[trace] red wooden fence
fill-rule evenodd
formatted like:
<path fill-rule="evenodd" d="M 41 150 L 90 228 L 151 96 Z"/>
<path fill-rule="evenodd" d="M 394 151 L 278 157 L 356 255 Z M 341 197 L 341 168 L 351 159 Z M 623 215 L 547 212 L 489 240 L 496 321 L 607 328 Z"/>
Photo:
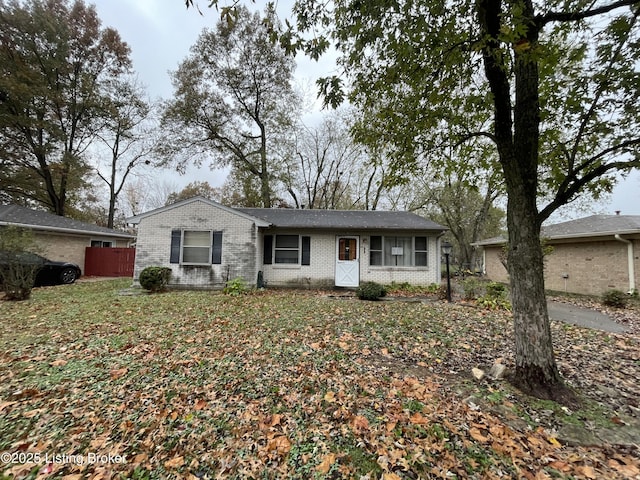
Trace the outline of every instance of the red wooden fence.
<path fill-rule="evenodd" d="M 135 255 L 135 248 L 90 247 L 86 247 L 85 254 L 85 267 L 82 275 L 91 276 L 128 277 L 133 277 Z"/>

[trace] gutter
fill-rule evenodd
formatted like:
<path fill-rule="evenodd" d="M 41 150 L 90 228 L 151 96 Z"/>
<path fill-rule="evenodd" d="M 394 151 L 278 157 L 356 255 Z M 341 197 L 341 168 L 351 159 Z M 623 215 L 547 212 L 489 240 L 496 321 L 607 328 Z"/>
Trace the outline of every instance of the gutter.
<path fill-rule="evenodd" d="M 636 291 L 635 278 L 634 253 L 633 242 L 629 240 L 622 238 L 619 234 L 615 234 L 614 237 L 617 241 L 627 244 L 628 269 L 629 281 L 629 289 L 628 293 L 632 294 Z"/>
<path fill-rule="evenodd" d="M 38 231 L 47 231 L 61 233 L 89 235 L 96 237 L 112 237 L 134 239 L 135 235 L 128 234 L 124 232 L 121 233 L 116 231 L 112 232 L 105 232 L 59 227 L 25 224 L 21 223 L 0 221 L 0 226 L 13 226 L 30 229 Z"/>

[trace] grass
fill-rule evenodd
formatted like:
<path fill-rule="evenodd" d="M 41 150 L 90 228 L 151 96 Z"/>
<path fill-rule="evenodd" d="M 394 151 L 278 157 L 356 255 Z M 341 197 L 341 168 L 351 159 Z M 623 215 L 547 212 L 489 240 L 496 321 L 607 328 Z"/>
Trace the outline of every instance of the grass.
<path fill-rule="evenodd" d="M 130 284 L 124 280 L 35 289 L 30 301 L 0 305 L 0 453 L 9 454 L 11 462 L 0 465 L 0 478 L 283 478 L 298 479 L 317 478 L 535 478 L 587 478 L 591 470 L 603 478 L 623 478 L 637 466 L 637 459 L 620 450 L 612 464 L 603 449 L 560 446 L 537 411 L 560 412 L 559 406 L 527 400 L 506 384 L 473 382 L 469 375 L 470 367 L 490 365 L 499 356 L 507 363 L 512 359 L 510 335 L 504 314 L 442 303 L 336 301 L 321 292 L 273 291 L 236 296 L 186 291 L 124 297 L 117 293 Z M 602 371 L 629 375 L 630 368 L 638 369 L 638 338 L 632 337 L 607 342 L 585 330 L 553 325 L 560 362 L 567 379 L 586 396 L 588 408 L 570 419 L 588 418 L 591 423 L 620 415 L 621 404 L 609 404 L 582 379 L 601 375 L 597 367 L 585 367 L 587 359 L 610 363 Z M 88 464 L 42 461 L 45 454 L 112 459 Z M 486 398 L 486 407 L 474 408 L 465 397 Z M 638 393 L 636 384 L 619 387 L 631 398 Z M 514 417 L 529 421 L 523 429 Z"/>

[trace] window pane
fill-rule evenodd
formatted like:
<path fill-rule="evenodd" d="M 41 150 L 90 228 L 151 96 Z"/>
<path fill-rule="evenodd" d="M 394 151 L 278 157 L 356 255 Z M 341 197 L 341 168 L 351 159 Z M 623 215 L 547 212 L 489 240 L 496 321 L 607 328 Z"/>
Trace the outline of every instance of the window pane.
<path fill-rule="evenodd" d="M 384 264 L 391 266 L 411 266 L 412 252 L 412 237 L 385 237 L 384 246 Z"/>
<path fill-rule="evenodd" d="M 211 233 L 208 231 L 184 231 L 184 246 L 196 246 L 209 247 L 211 242 Z"/>
<path fill-rule="evenodd" d="M 299 245 L 299 239 L 298 235 L 276 235 L 276 248 L 293 248 L 297 249 Z"/>
<path fill-rule="evenodd" d="M 275 264 L 298 264 L 298 250 L 275 250 Z"/>
<path fill-rule="evenodd" d="M 355 260 L 357 257 L 357 243 L 356 239 L 340 238 L 339 241 L 339 260 Z"/>
<path fill-rule="evenodd" d="M 427 249 L 427 238 L 425 237 L 415 237 L 415 250 L 418 251 L 426 251 Z"/>
<path fill-rule="evenodd" d="M 211 263 L 209 253 L 210 251 L 208 247 L 185 247 L 183 250 L 183 263 L 196 263 L 209 264 Z"/>
<path fill-rule="evenodd" d="M 427 252 L 416 252 L 415 255 L 415 266 L 427 266 Z"/>
<path fill-rule="evenodd" d="M 382 250 L 382 237 L 380 236 L 371 236 L 370 239 L 370 249 L 373 250 Z"/>
<path fill-rule="evenodd" d="M 382 252 L 380 251 L 370 251 L 370 265 L 382 265 Z"/>

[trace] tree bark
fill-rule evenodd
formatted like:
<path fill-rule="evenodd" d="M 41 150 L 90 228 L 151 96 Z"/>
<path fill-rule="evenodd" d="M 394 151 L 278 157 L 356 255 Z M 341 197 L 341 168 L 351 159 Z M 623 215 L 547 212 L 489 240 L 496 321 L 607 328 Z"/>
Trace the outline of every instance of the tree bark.
<path fill-rule="evenodd" d="M 479 0 L 478 5 L 478 18 L 486 39 L 483 51 L 484 70 L 494 98 L 494 121 L 495 136 L 507 192 L 507 221 L 509 242 L 508 257 L 516 349 L 514 384 L 534 396 L 572 403 L 575 399 L 564 385 L 555 361 L 544 287 L 543 256 L 540 241 L 540 224 L 536 202 L 537 198 L 539 153 L 539 76 L 535 50 L 538 42 L 538 32 L 531 0 L 520 0 L 523 22 L 527 28 L 527 35 L 518 42 L 519 49 L 514 49 L 515 63 L 510 77 L 507 58 L 511 55 L 501 43 L 501 20 L 505 17 L 501 0 Z M 515 104 L 511 103 L 511 78 L 515 79 Z"/>

